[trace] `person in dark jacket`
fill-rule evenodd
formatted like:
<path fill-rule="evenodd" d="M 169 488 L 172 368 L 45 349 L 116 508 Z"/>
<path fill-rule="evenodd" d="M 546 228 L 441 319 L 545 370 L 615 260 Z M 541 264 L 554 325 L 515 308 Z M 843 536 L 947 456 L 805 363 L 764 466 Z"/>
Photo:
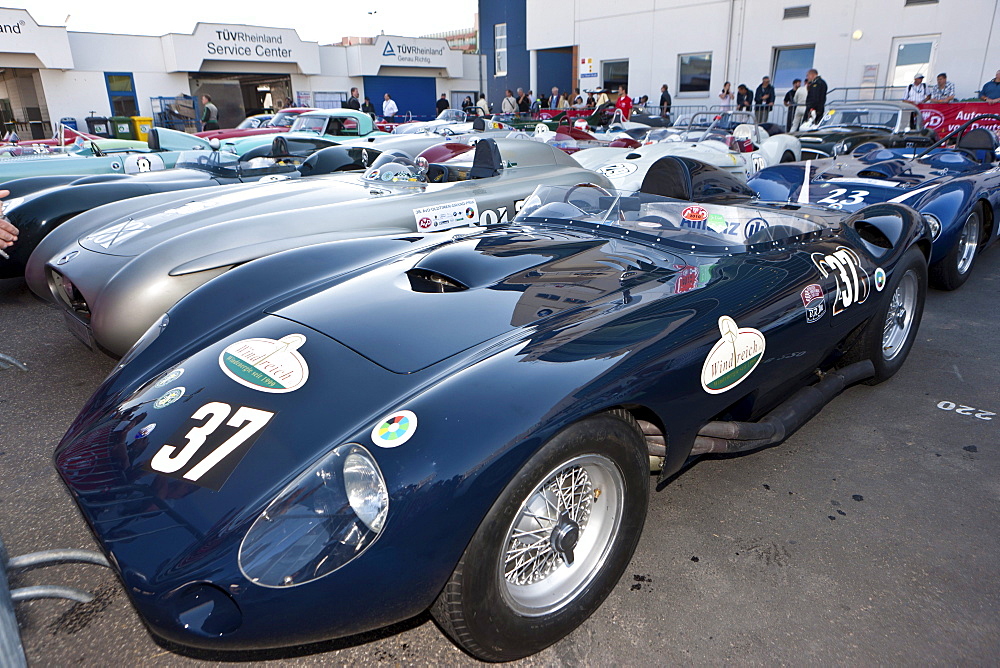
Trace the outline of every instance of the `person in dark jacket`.
<path fill-rule="evenodd" d="M 359 99 L 359 91 L 357 87 L 352 87 L 350 92 L 350 96 L 348 100 L 343 104 L 344 108 L 356 110 L 361 110 L 361 105 Z"/>
<path fill-rule="evenodd" d="M 376 111 L 374 106 L 369 97 L 365 96 L 364 101 L 361 106 L 361 111 L 371 116 L 374 120 L 376 117 Z"/>
<path fill-rule="evenodd" d="M 519 113 L 525 114 L 530 112 L 531 102 L 530 96 L 525 93 L 522 88 L 518 88 L 517 93 L 518 93 L 517 102 Z"/>
<path fill-rule="evenodd" d="M 442 93 L 440 99 L 437 100 L 436 105 L 437 114 L 439 115 L 442 112 L 450 108 L 450 103 L 448 102 L 446 94 Z"/>
<path fill-rule="evenodd" d="M 792 88 L 786 92 L 783 102 L 786 109 L 786 132 L 791 132 L 792 123 L 796 109 L 795 95 L 801 84 L 801 79 L 794 79 L 792 83 Z"/>
<path fill-rule="evenodd" d="M 745 84 L 739 84 L 737 88 L 736 103 L 736 110 L 742 110 L 751 111 L 753 104 L 753 94 Z"/>
<path fill-rule="evenodd" d="M 672 104 L 671 96 L 669 93 L 667 84 L 663 84 L 661 88 L 660 105 L 662 117 L 669 118 Z"/>
<path fill-rule="evenodd" d="M 820 77 L 816 69 L 809 69 L 806 76 L 807 82 L 807 91 L 805 117 L 806 122 L 810 122 L 810 117 L 813 118 L 811 122 L 818 123 L 822 118 L 825 108 L 828 87 L 825 81 Z"/>
<path fill-rule="evenodd" d="M 756 119 L 759 124 L 766 122 L 773 107 L 775 95 L 775 90 L 768 76 L 763 76 L 761 84 L 756 88 L 754 101 L 756 106 Z"/>

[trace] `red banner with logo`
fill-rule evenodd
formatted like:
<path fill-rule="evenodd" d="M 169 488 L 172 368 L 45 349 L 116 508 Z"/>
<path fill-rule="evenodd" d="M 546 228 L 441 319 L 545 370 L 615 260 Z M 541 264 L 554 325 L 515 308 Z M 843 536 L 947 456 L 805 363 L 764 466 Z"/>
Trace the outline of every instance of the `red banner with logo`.
<path fill-rule="evenodd" d="M 989 104 L 978 102 L 963 102 L 959 103 L 929 104 L 919 104 L 925 126 L 935 131 L 939 137 L 943 137 L 949 133 L 980 114 L 995 114 L 1000 116 L 1000 104 Z M 985 127 L 1000 135 L 1000 120 L 989 119 L 975 123 L 972 127 Z"/>

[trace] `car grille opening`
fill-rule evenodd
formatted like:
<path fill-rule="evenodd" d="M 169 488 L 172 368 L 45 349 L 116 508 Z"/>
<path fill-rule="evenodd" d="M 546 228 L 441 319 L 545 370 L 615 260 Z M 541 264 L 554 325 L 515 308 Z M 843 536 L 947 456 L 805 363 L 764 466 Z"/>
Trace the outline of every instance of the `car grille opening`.
<path fill-rule="evenodd" d="M 429 293 L 436 293 L 457 292 L 467 290 L 469 287 L 440 273 L 418 268 L 414 268 L 407 272 L 411 288 L 414 292 Z"/>
<path fill-rule="evenodd" d="M 68 308 L 80 317 L 87 321 L 91 320 L 89 306 L 83 296 L 71 281 L 55 269 L 49 269 L 49 286 L 52 293 L 61 304 Z"/>

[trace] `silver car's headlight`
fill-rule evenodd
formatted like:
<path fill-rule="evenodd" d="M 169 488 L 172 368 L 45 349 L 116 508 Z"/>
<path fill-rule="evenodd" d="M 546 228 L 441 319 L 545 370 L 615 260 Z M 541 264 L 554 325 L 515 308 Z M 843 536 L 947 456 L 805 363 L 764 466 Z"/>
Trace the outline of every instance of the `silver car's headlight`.
<path fill-rule="evenodd" d="M 335 448 L 288 485 L 254 522 L 240 546 L 238 563 L 245 577 L 256 584 L 267 587 L 286 587 L 299 585 L 326 576 L 360 555 L 376 540 L 384 525 L 388 510 L 388 494 L 384 479 L 374 459 L 366 449 L 356 444 L 347 444 Z"/>
<path fill-rule="evenodd" d="M 940 235 L 942 228 L 942 224 L 939 218 L 932 214 L 926 213 L 922 213 L 925 219 L 931 232 L 932 240 L 936 240 Z"/>

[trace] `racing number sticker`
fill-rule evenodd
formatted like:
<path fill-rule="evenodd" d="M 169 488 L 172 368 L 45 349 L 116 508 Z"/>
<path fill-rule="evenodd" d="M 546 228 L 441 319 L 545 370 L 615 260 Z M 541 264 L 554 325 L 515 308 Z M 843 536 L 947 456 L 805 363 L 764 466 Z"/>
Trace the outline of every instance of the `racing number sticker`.
<path fill-rule="evenodd" d="M 866 301 L 870 292 L 870 281 L 869 276 L 862 266 L 860 257 L 851 249 L 841 246 L 832 254 L 813 253 L 811 258 L 825 279 L 832 273 L 836 281 L 836 297 L 834 301 L 832 312 L 834 316 L 840 313 L 853 304 L 860 304 Z"/>
<path fill-rule="evenodd" d="M 852 190 L 848 196 L 848 189 L 842 188 L 834 188 L 827 197 L 821 199 L 816 203 L 828 205 L 832 208 L 839 209 L 845 206 L 852 206 L 862 204 L 870 192 L 865 190 Z M 844 195 L 847 195 L 845 199 Z"/>
<path fill-rule="evenodd" d="M 233 407 L 223 402 L 210 402 L 200 407 L 168 442 L 185 444 L 178 446 L 164 444 L 150 461 L 149 466 L 152 471 L 177 479 L 185 480 L 218 491 L 259 436 L 263 427 L 275 416 L 273 412 L 242 406 L 233 411 Z M 191 420 L 200 423 L 189 427 Z M 224 425 L 230 429 L 220 429 Z"/>

